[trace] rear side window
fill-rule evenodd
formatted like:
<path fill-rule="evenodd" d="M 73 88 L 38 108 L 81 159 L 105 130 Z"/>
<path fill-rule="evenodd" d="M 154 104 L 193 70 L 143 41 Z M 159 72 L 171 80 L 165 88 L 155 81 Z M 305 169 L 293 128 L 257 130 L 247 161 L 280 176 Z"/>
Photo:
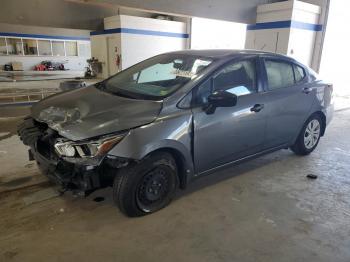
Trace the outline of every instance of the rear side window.
<path fill-rule="evenodd" d="M 295 81 L 296 83 L 300 82 L 304 80 L 306 76 L 305 71 L 302 67 L 299 66 L 294 64 L 293 67 L 294 67 Z"/>
<path fill-rule="evenodd" d="M 293 68 L 292 64 L 281 61 L 267 60 L 265 60 L 265 64 L 267 75 L 268 84 L 269 90 L 273 90 L 288 87 L 294 85 L 294 75 Z"/>

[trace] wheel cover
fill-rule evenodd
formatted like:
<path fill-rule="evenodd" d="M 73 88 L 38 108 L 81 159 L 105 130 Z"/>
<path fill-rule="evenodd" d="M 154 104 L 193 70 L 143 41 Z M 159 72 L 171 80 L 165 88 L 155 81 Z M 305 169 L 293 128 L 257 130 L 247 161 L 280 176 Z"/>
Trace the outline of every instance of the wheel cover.
<path fill-rule="evenodd" d="M 171 183 L 169 179 L 169 174 L 167 168 L 159 166 L 145 174 L 142 179 L 138 187 L 136 197 L 138 206 L 145 212 L 151 212 L 164 202 L 169 194 L 171 187 Z"/>
<path fill-rule="evenodd" d="M 313 119 L 313 120 L 309 122 L 305 130 L 304 135 L 304 144 L 307 149 L 311 149 L 316 146 L 320 137 L 321 126 L 319 121 L 317 119 Z"/>

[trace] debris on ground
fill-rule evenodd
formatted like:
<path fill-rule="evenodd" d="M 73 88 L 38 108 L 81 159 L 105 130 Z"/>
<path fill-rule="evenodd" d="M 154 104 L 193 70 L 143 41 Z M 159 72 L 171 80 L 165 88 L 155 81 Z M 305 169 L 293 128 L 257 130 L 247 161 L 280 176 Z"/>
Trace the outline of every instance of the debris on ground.
<path fill-rule="evenodd" d="M 317 175 L 313 174 L 308 174 L 306 177 L 310 179 L 316 179 L 319 177 Z"/>
<path fill-rule="evenodd" d="M 92 200 L 96 202 L 101 202 L 105 200 L 105 198 L 103 197 L 96 197 Z"/>

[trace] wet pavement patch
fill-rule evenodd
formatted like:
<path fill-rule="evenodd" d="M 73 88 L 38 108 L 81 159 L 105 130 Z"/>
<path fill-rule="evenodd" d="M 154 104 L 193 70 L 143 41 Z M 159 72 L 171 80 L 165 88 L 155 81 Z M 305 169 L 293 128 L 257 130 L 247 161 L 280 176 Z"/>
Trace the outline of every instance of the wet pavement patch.
<path fill-rule="evenodd" d="M 96 197 L 92 200 L 95 202 L 102 202 L 106 199 L 103 197 Z"/>

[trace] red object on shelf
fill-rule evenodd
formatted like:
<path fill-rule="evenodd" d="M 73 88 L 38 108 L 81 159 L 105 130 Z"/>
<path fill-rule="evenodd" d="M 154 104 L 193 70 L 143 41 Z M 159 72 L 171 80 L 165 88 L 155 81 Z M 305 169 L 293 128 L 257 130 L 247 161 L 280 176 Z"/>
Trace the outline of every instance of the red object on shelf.
<path fill-rule="evenodd" d="M 40 64 L 36 66 L 35 65 L 35 70 L 38 71 L 46 71 L 47 69 L 45 65 Z"/>

